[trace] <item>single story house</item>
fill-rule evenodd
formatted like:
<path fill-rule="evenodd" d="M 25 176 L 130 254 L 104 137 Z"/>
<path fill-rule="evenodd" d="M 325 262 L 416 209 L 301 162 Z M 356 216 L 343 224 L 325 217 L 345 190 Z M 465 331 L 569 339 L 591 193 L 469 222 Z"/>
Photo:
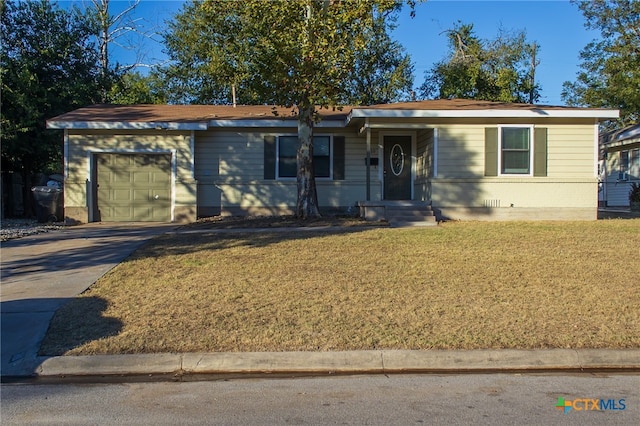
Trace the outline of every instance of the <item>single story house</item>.
<path fill-rule="evenodd" d="M 640 182 L 640 123 L 617 130 L 602 134 L 600 138 L 600 177 L 601 181 L 599 199 L 601 206 L 606 207 L 629 207 L 630 203 L 628 197 L 632 182 Z"/>
<path fill-rule="evenodd" d="M 516 104 L 457 99 L 419 101 L 319 111 L 321 118 L 314 130 L 314 159 L 320 210 L 350 212 L 359 211 L 369 218 L 384 219 L 393 204 L 432 208 L 440 218 L 492 220 L 597 219 L 598 198 L 598 126 L 601 121 L 618 117 L 618 110 Z M 210 215 L 270 215 L 291 213 L 296 203 L 295 160 L 297 121 L 291 109 L 266 106 L 159 105 L 92 105 L 47 120 L 48 129 L 64 129 L 64 202 L 66 219 L 78 222 L 111 221 L 190 221 Z"/>

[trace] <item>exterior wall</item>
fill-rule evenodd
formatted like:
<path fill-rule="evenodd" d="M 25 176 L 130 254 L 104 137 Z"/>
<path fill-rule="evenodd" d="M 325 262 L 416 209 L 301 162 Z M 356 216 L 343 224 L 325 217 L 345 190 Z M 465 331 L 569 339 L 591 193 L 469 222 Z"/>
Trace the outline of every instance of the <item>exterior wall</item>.
<path fill-rule="evenodd" d="M 74 130 L 68 132 L 65 143 L 65 156 L 67 160 L 65 167 L 65 216 L 68 221 L 83 223 L 91 220 L 95 188 L 95 179 L 92 162 L 93 155 L 97 153 L 151 153 L 156 152 L 170 153 L 172 157 L 172 221 L 188 222 L 195 220 L 196 200 L 196 186 L 192 170 L 191 139 L 191 132 L 165 131 L 156 131 Z"/>
<path fill-rule="evenodd" d="M 595 123 L 591 120 L 536 120 L 521 122 L 515 120 L 445 119 L 422 119 L 418 120 L 384 120 L 371 121 L 375 128 L 370 130 L 372 159 L 380 156 L 382 135 L 410 132 L 414 137 L 414 200 L 430 202 L 441 217 L 458 219 L 504 220 L 513 219 L 595 219 L 597 212 L 597 181 L 595 167 Z M 70 220 L 85 222 L 91 219 L 93 185 L 92 156 L 96 153 L 123 152 L 167 152 L 172 154 L 172 218 L 176 221 L 191 221 L 197 216 L 224 214 L 272 214 L 291 213 L 296 203 L 296 179 L 264 179 L 265 136 L 294 135 L 297 128 L 250 128 L 226 129 L 214 128 L 206 131 L 156 131 L 72 130 L 66 138 L 65 211 Z M 543 177 L 502 176 L 485 177 L 485 128 L 500 124 L 530 124 L 547 128 L 547 174 Z M 345 137 L 345 161 L 344 180 L 316 179 L 320 207 L 325 210 L 356 212 L 356 203 L 366 199 L 366 132 L 359 133 L 359 125 L 343 129 L 315 128 L 316 135 L 339 135 Z M 371 201 L 381 200 L 383 179 L 382 158 L 379 165 L 371 167 Z"/>
<path fill-rule="evenodd" d="M 626 173 L 625 180 L 620 180 L 620 165 L 621 151 L 629 151 L 640 150 L 640 142 L 634 142 L 615 147 L 608 150 L 608 154 L 601 167 L 606 167 L 606 172 L 601 175 L 603 185 L 602 190 L 600 195 L 606 206 L 611 207 L 629 207 L 630 203 L 628 198 L 632 182 L 640 182 L 640 159 L 634 155 L 629 154 L 629 169 Z"/>
<path fill-rule="evenodd" d="M 433 129 L 420 130 L 417 134 L 416 151 L 416 178 L 414 184 L 414 200 L 427 201 L 431 200 L 431 190 L 430 179 L 432 176 L 434 163 L 434 133 Z"/>
<path fill-rule="evenodd" d="M 198 184 L 197 196 L 199 217 L 221 214 L 228 215 L 251 214 L 255 215 L 286 214 L 292 213 L 296 204 L 297 188 L 295 179 L 264 179 L 264 136 L 293 135 L 298 129 L 282 128 L 280 129 L 239 129 L 235 131 L 216 129 L 196 133 L 195 148 L 195 174 Z M 351 129 L 331 129 L 317 128 L 314 133 L 318 135 L 345 135 L 345 180 L 316 179 L 319 205 L 324 210 L 347 212 L 355 211 L 356 202 L 366 198 L 366 139 Z M 379 184 L 372 184 L 372 197 L 379 197 Z M 372 168 L 372 183 L 377 177 L 377 172 Z"/>
<path fill-rule="evenodd" d="M 438 156 L 437 175 L 431 180 L 433 205 L 443 218 L 491 220 L 526 219 L 579 219 L 592 220 L 597 218 L 597 179 L 595 175 L 595 129 L 592 123 L 577 125 L 543 123 L 539 127 L 547 127 L 547 173 L 546 177 L 510 176 L 484 177 L 484 128 L 490 126 L 495 126 L 499 123 L 480 124 L 456 124 L 438 126 Z"/>

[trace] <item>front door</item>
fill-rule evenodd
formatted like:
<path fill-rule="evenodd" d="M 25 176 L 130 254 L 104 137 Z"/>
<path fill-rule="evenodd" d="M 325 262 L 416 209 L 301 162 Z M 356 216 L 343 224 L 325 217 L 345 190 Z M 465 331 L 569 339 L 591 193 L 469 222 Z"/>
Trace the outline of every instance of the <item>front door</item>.
<path fill-rule="evenodd" d="M 383 171 L 384 175 L 384 198 L 388 200 L 411 200 L 411 145 L 411 136 L 385 136 L 383 145 L 384 147 L 384 155 L 383 159 L 384 167 Z"/>

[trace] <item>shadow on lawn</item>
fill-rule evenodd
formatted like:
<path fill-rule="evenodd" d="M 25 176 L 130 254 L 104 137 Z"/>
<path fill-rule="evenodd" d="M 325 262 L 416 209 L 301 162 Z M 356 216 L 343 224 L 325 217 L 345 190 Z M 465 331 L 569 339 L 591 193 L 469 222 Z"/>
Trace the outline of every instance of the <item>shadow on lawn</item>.
<path fill-rule="evenodd" d="M 147 257 L 158 258 L 173 255 L 181 255 L 205 251 L 221 250 L 236 247 L 253 247 L 260 248 L 284 242 L 306 240 L 332 235 L 342 235 L 360 233 L 379 228 L 375 227 L 353 226 L 355 227 L 331 227 L 320 229 L 311 227 L 302 229 L 298 228 L 245 229 L 214 229 L 200 230 L 196 232 L 183 232 L 179 231 L 156 238 L 135 253 L 132 258 L 143 258 Z"/>
<path fill-rule="evenodd" d="M 123 326 L 122 322 L 118 318 L 106 317 L 102 315 L 107 307 L 107 301 L 99 297 L 78 297 L 72 299 L 58 310 L 53 317 L 46 335 L 42 342 L 38 355 L 43 356 L 58 356 L 89 342 L 119 334 Z M 57 317 L 64 318 L 64 321 L 57 320 Z"/>

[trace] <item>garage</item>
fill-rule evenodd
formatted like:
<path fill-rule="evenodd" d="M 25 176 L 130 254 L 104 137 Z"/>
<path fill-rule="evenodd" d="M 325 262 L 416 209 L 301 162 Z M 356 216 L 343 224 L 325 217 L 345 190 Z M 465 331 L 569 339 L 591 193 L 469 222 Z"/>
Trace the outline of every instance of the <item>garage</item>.
<path fill-rule="evenodd" d="M 137 153 L 133 154 L 123 153 L 104 153 L 95 155 L 95 170 L 97 181 L 95 208 L 95 217 L 98 221 L 111 222 L 141 221 L 164 222 L 171 221 L 171 154 Z"/>

